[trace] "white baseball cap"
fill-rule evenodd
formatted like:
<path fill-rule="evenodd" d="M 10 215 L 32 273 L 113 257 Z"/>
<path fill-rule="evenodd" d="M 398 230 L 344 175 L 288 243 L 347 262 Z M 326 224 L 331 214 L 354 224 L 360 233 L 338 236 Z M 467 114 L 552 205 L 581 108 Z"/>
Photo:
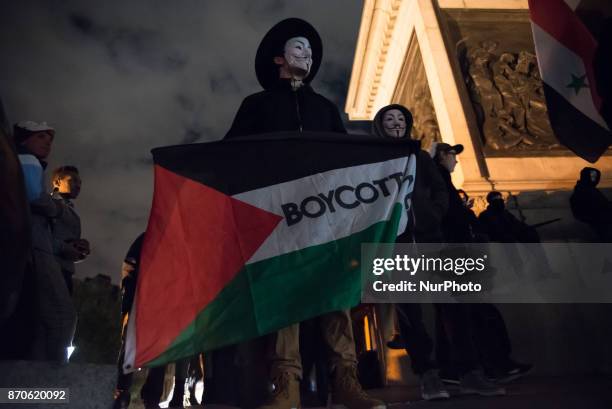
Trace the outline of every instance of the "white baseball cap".
<path fill-rule="evenodd" d="M 55 129 L 47 124 L 46 122 L 39 122 L 41 123 L 29 120 L 18 122 L 15 126 L 27 131 L 33 132 L 50 131 L 53 133 L 55 132 Z"/>

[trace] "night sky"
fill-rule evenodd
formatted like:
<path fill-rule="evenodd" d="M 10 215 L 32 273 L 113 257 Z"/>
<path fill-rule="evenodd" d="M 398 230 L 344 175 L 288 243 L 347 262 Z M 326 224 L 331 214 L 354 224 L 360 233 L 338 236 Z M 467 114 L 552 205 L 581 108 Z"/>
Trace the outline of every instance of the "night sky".
<path fill-rule="evenodd" d="M 118 283 L 121 262 L 131 241 L 145 229 L 152 196 L 152 165 L 150 149 L 157 146 L 218 140 L 226 132 L 242 99 L 247 95 L 261 90 L 254 73 L 254 58 L 259 41 L 271 26 L 286 17 L 301 17 L 313 24 L 323 38 L 324 54 L 322 66 L 313 84 L 314 89 L 334 101 L 343 112 L 362 10 L 362 2 L 354 0 L 314 1 L 206 1 L 202 0 L 158 1 L 139 0 L 94 2 L 44 0 L 3 2 L 0 8 L 0 94 L 11 123 L 27 119 L 47 122 L 57 128 L 49 169 L 70 163 L 81 170 L 83 189 L 75 205 L 82 218 L 83 234 L 92 243 L 92 256 L 77 266 L 77 277 L 108 274 Z M 349 129 L 358 132 L 360 128 L 347 124 Z"/>

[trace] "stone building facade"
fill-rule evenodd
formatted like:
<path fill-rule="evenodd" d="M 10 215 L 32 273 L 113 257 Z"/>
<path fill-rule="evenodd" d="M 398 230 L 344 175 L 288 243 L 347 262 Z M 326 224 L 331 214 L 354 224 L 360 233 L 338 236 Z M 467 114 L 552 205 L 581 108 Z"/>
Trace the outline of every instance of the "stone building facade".
<path fill-rule="evenodd" d="M 399 103 L 408 107 L 414 115 L 413 138 L 420 139 L 426 149 L 436 140 L 465 146 L 453 177 L 455 184 L 476 199 L 476 210 L 484 210 L 486 194 L 493 189 L 501 191 L 507 199 L 507 207 L 528 224 L 535 224 L 557 218 L 562 220 L 537 229 L 544 242 L 587 242 L 596 240 L 594 233 L 586 226 L 573 218 L 569 205 L 569 197 L 583 166 L 594 166 L 602 171 L 600 186 L 609 194 L 612 183 L 612 150 L 593 165 L 589 164 L 559 144 L 551 130 L 532 38 L 527 0 L 365 0 L 345 110 L 351 120 L 371 120 L 379 108 L 391 103 Z M 517 351 L 538 364 L 541 373 L 561 373 L 571 370 L 582 370 L 594 363 L 593 356 L 601 357 L 601 350 L 593 351 L 583 339 L 573 334 L 573 326 L 559 317 L 572 316 L 572 320 L 593 324 L 588 331 L 598 331 L 591 314 L 609 314 L 610 308 L 604 305 L 507 305 L 502 307 L 514 338 L 527 343 Z M 399 368 L 398 357 L 389 351 L 388 368 Z M 564 338 L 566 345 L 544 340 L 542 334 Z M 596 342 L 612 337 L 608 330 L 604 339 L 601 332 L 591 334 Z M 561 357 L 562 352 L 576 354 L 569 359 Z M 538 330 L 540 339 L 532 340 Z M 607 366 L 612 360 L 608 351 Z"/>

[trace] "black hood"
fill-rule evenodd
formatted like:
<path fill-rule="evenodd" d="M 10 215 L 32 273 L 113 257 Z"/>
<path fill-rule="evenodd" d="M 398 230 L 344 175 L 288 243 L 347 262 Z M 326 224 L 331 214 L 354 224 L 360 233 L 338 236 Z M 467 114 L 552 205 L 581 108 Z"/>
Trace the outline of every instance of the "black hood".
<path fill-rule="evenodd" d="M 595 186 L 599 183 L 601 175 L 601 173 L 598 169 L 590 167 L 586 167 L 581 170 L 580 174 L 580 178 L 578 182 L 578 184 L 582 185 Z M 593 182 L 590 177 L 590 175 L 591 171 L 595 171 L 597 175 L 596 180 Z"/>
<path fill-rule="evenodd" d="M 407 108 L 402 105 L 398 104 L 392 104 L 384 107 L 379 110 L 375 116 L 372 125 L 372 133 L 377 136 L 385 138 L 390 138 L 386 133 L 383 128 L 382 123 L 383 117 L 385 112 L 392 109 L 397 109 L 401 111 L 404 115 L 406 119 L 406 133 L 404 138 L 410 138 L 411 131 L 413 123 L 413 118 L 411 112 Z"/>

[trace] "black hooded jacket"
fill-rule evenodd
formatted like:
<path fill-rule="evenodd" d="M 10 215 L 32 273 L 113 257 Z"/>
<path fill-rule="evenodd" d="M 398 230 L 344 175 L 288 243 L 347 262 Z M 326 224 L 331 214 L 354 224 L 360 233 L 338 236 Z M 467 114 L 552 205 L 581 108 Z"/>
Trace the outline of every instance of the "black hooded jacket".
<path fill-rule="evenodd" d="M 520 221 L 511 213 L 503 207 L 497 207 L 490 203 L 487 208 L 478 217 L 479 227 L 482 228 L 492 242 L 507 243 L 521 242 L 527 243 L 540 242 L 539 237 L 535 229 Z M 503 200 L 500 200 L 503 205 Z"/>
<path fill-rule="evenodd" d="M 477 220 L 473 212 L 464 205 L 459 194 L 452 181 L 450 172 L 445 168 L 438 164 L 437 169 L 442 178 L 445 186 L 445 193 L 448 199 L 448 210 L 444 216 L 442 222 L 442 229 L 445 240 L 451 243 L 468 243 L 474 241 L 474 236 L 475 230 L 479 230 L 477 224 Z"/>
<path fill-rule="evenodd" d="M 411 231 L 407 231 L 398 237 L 397 242 L 410 242 L 414 241 L 424 243 L 442 241 L 441 221 L 448 208 L 448 197 L 444 183 L 430 155 L 421 149 L 420 141 L 414 140 L 413 151 L 416 155 L 416 179 L 412 197 L 413 217 Z M 375 116 L 372 127 L 372 131 L 376 136 L 388 138 L 382 125 L 383 114 L 390 109 L 399 109 L 407 119 L 407 134 L 409 134 L 412 123 L 412 117 L 409 111 L 401 105 L 394 104 L 381 109 Z"/>
<path fill-rule="evenodd" d="M 225 139 L 248 135 L 274 132 L 293 131 L 335 132 L 346 133 L 338 109 L 331 101 L 314 91 L 310 85 L 306 84 L 294 91 L 291 86 L 290 80 L 280 79 L 275 87 L 250 95 L 244 99 L 237 113 L 230 129 L 225 136 Z"/>
<path fill-rule="evenodd" d="M 599 170 L 589 167 L 585 167 L 580 174 L 580 178 L 577 182 L 570 198 L 570 203 L 573 215 L 578 220 L 589 224 L 612 223 L 612 204 L 600 190 L 595 187 L 599 182 L 601 174 Z M 591 170 L 597 173 L 596 181 L 592 181 L 590 177 Z"/>

